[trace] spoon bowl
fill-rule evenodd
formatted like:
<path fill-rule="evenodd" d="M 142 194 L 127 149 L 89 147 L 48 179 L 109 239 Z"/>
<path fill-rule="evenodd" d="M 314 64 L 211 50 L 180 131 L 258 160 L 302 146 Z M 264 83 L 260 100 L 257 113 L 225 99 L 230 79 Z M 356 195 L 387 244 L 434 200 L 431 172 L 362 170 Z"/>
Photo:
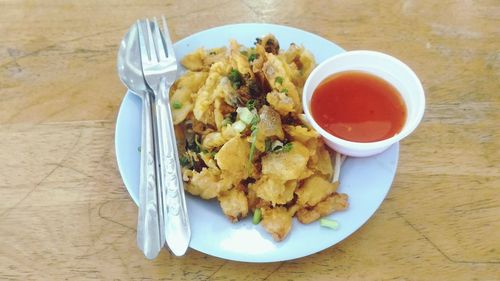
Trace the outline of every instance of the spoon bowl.
<path fill-rule="evenodd" d="M 126 34 L 120 44 L 117 59 L 117 69 L 121 82 L 135 94 L 144 99 L 144 96 L 147 91 L 147 86 L 142 73 L 142 66 L 141 64 L 139 44 L 137 39 L 138 37 L 137 25 L 133 24 Z"/>

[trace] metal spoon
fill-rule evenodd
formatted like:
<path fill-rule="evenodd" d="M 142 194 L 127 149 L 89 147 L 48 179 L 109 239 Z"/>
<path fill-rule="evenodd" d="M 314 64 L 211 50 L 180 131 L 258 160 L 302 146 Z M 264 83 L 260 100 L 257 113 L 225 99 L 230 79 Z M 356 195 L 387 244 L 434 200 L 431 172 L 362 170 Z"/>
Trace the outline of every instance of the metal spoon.
<path fill-rule="evenodd" d="M 142 99 L 142 123 L 141 146 L 141 162 L 139 196 L 139 210 L 137 228 L 137 244 L 147 258 L 152 259 L 156 257 L 165 243 L 161 197 L 157 188 L 156 168 L 154 138 L 154 131 L 152 123 L 152 99 L 143 76 L 136 24 L 133 24 L 122 40 L 118 53 L 117 62 L 117 68 L 120 79 L 131 91 Z"/>

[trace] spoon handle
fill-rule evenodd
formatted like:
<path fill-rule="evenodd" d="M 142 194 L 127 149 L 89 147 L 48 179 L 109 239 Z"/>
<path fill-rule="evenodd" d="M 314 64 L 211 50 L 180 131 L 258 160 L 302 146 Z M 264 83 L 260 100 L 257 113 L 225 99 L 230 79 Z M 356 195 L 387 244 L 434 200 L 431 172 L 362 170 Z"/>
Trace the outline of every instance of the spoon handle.
<path fill-rule="evenodd" d="M 152 101 L 150 93 L 145 93 L 142 104 L 142 123 L 141 146 L 141 163 L 140 176 L 139 199 L 139 211 L 137 227 L 137 244 L 144 254 L 149 259 L 154 259 L 158 254 L 163 246 L 164 242 L 163 230 L 160 226 L 162 218 L 160 204 L 161 199 L 158 193 L 157 185 L 154 140 L 154 131 L 152 123 Z"/>
<path fill-rule="evenodd" d="M 166 243 L 170 249 L 176 256 L 180 256 L 184 255 L 188 248 L 191 236 L 191 231 L 188 216 L 183 183 L 180 165 L 173 121 L 169 100 L 169 87 L 163 78 L 155 94 L 156 100 L 155 104 L 158 129 L 158 143 L 160 155 L 159 161 L 162 190 L 164 221 Z"/>

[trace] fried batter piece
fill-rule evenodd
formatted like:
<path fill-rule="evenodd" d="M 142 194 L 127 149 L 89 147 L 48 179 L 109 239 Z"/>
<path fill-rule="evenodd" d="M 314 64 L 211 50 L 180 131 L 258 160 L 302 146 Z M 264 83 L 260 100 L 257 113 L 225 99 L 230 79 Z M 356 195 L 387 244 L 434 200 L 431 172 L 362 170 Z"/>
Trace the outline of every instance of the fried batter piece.
<path fill-rule="evenodd" d="M 203 168 L 199 173 L 195 171 L 192 172 L 192 176 L 189 183 L 185 185 L 186 190 L 191 194 L 199 196 L 204 199 L 209 199 L 217 197 L 219 193 L 228 190 L 232 187 L 232 183 L 228 180 L 223 178 L 220 171 L 210 168 Z"/>
<path fill-rule="evenodd" d="M 285 116 L 290 113 L 295 111 L 294 110 L 294 101 L 285 93 L 283 92 L 273 91 L 269 93 L 268 93 L 266 97 L 267 102 L 277 111 L 280 115 Z"/>
<path fill-rule="evenodd" d="M 295 193 L 298 195 L 297 203 L 299 206 L 310 207 L 315 205 L 327 198 L 331 194 L 335 192 L 338 186 L 338 182 L 332 183 L 320 176 L 315 175 L 306 179 L 302 185 L 302 186 L 297 189 Z"/>
<path fill-rule="evenodd" d="M 170 100 L 172 111 L 173 121 L 175 125 L 176 125 L 185 120 L 188 115 L 192 110 L 194 106 L 194 103 L 192 99 L 192 95 L 198 92 L 198 91 L 203 85 L 208 75 L 208 72 L 195 72 L 187 71 L 180 79 L 176 81 L 172 88 L 170 92 L 171 95 Z M 175 104 L 180 106 L 172 106 Z"/>
<path fill-rule="evenodd" d="M 301 103 L 298 91 L 296 87 L 288 77 L 287 72 L 287 68 L 286 63 L 277 56 L 270 53 L 266 53 L 267 61 L 263 65 L 263 70 L 266 78 L 274 91 L 282 93 L 288 97 L 290 97 L 293 102 L 294 106 L 293 108 L 295 113 L 299 113 L 301 110 Z M 288 100 L 283 97 L 280 97 L 279 100 Z M 277 109 L 278 113 L 280 111 Z"/>
<path fill-rule="evenodd" d="M 249 189 L 255 192 L 256 196 L 264 200 L 271 202 L 273 206 L 277 204 L 285 204 L 293 199 L 294 192 L 296 185 L 296 181 L 293 180 L 285 183 L 283 180 L 273 177 L 266 176 L 262 176 L 258 181 L 253 184 L 249 185 Z"/>
<path fill-rule="evenodd" d="M 211 65 L 217 62 L 225 60 L 226 47 L 222 47 L 220 48 L 216 48 L 208 50 L 208 52 L 202 48 L 200 48 L 191 53 L 186 55 L 181 61 L 182 65 L 187 69 L 194 71 L 208 71 Z"/>
<path fill-rule="evenodd" d="M 297 218 L 300 222 L 304 224 L 308 224 L 317 220 L 322 217 L 326 216 L 336 211 L 340 211 L 346 209 L 348 206 L 348 197 L 346 194 L 333 193 L 329 197 L 315 205 L 314 207 L 310 208 L 302 208 L 298 210 L 295 214 Z"/>
<path fill-rule="evenodd" d="M 218 198 L 221 207 L 224 214 L 233 222 L 237 222 L 241 218 L 247 216 L 248 212 L 248 202 L 244 192 L 237 188 L 233 188 L 228 191 L 221 192 Z"/>
<path fill-rule="evenodd" d="M 257 43 L 262 46 L 263 46 L 265 50 L 267 53 L 271 53 L 277 55 L 279 52 L 279 48 L 280 48 L 278 40 L 276 39 L 274 35 L 270 34 L 267 35 L 261 39 L 258 39 Z"/>
<path fill-rule="evenodd" d="M 262 159 L 262 174 L 267 175 L 272 175 L 285 181 L 290 180 L 298 179 L 301 175 L 305 169 L 309 158 L 309 152 L 307 148 L 299 142 L 294 141 L 292 144 L 292 148 L 289 152 L 283 153 L 274 153 L 265 155 Z"/>
<path fill-rule="evenodd" d="M 331 179 L 333 175 L 333 168 L 331 156 L 329 152 L 325 147 L 322 141 L 320 140 L 315 154 L 317 157 L 317 162 L 315 166 L 314 165 L 314 170 L 325 176 L 327 180 Z"/>
<path fill-rule="evenodd" d="M 223 145 L 215 157 L 217 164 L 220 168 L 223 171 L 232 178 L 232 182 L 236 184 L 243 179 L 247 177 L 249 172 L 250 168 L 248 160 L 250 151 L 250 147 L 247 141 L 238 136 L 235 136 Z"/>
<path fill-rule="evenodd" d="M 291 229 L 292 225 L 292 218 L 285 207 L 277 207 L 275 208 L 262 208 L 262 219 L 261 224 L 266 231 L 269 232 L 276 241 L 282 241 L 287 235 Z"/>

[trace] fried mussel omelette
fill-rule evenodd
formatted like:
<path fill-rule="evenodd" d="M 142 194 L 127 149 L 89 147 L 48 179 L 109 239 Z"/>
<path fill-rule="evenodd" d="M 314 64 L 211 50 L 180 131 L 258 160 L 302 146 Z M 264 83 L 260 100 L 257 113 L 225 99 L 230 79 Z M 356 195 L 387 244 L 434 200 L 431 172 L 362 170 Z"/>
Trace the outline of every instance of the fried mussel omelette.
<path fill-rule="evenodd" d="M 336 211 L 348 208 L 348 198 L 346 194 L 337 193 L 338 181 L 331 182 L 334 168 L 329 151 L 318 134 L 307 123 L 302 112 L 301 97 L 303 85 L 315 65 L 314 56 L 303 47 L 291 43 L 286 51 L 281 50 L 277 39 L 272 34 L 257 39 L 253 47 L 246 47 L 233 40 L 225 47 L 210 49 L 200 48 L 182 58 L 182 64 L 186 69 L 185 73 L 177 79 L 170 91 L 170 100 L 177 136 L 185 190 L 191 194 L 206 199 L 217 199 L 224 214 L 233 223 L 253 213 L 255 223 L 259 223 L 277 241 L 283 240 L 291 230 L 294 215 L 301 223 L 308 224 Z"/>

